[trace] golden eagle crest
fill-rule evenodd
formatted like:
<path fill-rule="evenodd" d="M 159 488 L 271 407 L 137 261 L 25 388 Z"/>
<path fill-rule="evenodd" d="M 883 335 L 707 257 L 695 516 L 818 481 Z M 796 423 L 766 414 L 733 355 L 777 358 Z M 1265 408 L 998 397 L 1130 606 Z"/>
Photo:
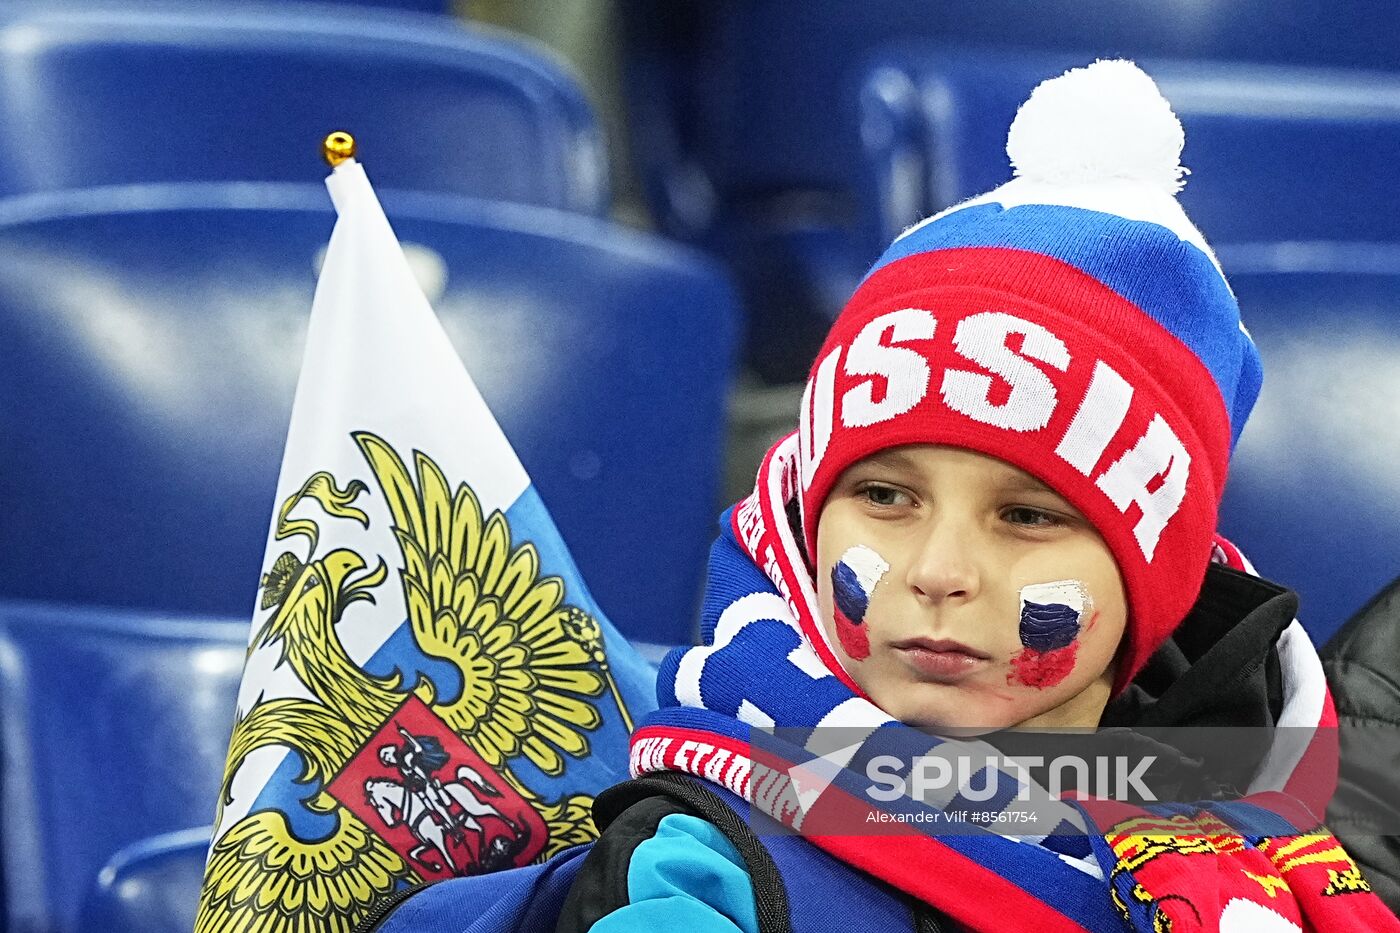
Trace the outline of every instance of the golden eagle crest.
<path fill-rule="evenodd" d="M 368 514 L 353 504 L 369 487 L 355 479 L 342 489 L 331 474 L 318 472 L 280 506 L 275 539 L 305 537 L 310 544 L 306 561 L 290 551 L 279 556 L 262 579 L 261 609 L 271 611 L 249 648 L 278 651 L 313 699 L 285 697 L 258 702 L 235 724 L 220 797 L 220 813 L 231 802 L 234 777 L 250 754 L 273 745 L 288 749 L 299 806 L 258 805 L 221 834 L 211 849 L 195 932 L 351 930 L 375 902 L 404 884 L 525 864 L 596 836 L 589 795 L 571 794 L 546 801 L 514 773 L 523 761 L 551 777 L 563 774 L 567 758 L 589 754 L 588 733 L 603 722 L 595 700 L 608 689 L 627 730 L 633 726 L 607 663 L 597 619 L 567 602 L 561 578 L 540 576 L 540 557 L 531 542 L 512 547 L 510 527 L 500 510 L 485 516 L 474 492 L 464 483 L 453 489 L 432 458 L 415 451 L 413 472 L 385 441 L 369 432 L 352 434 L 386 500 L 403 560 L 401 580 L 409 634 L 424 664 L 449 676 L 371 673 L 351 658 L 337 628 L 347 605 L 374 597 L 389 572 L 382 559 L 372 569 L 356 551 L 340 547 L 318 555 L 318 522 L 290 516 L 297 505 L 311 499 L 329 516 L 370 526 Z"/>

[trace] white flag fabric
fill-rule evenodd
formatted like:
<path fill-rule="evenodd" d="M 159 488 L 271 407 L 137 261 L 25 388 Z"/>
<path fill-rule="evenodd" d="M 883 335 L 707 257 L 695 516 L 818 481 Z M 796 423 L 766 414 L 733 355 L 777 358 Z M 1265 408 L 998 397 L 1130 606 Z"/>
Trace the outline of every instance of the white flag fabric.
<path fill-rule="evenodd" d="M 654 674 L 594 605 L 527 475 L 453 348 L 417 283 L 361 166 L 350 159 L 327 180 L 338 217 L 318 282 L 280 477 L 196 931 L 351 930 L 375 902 L 409 884 L 524 865 L 594 836 L 591 795 L 626 776 L 627 738 L 636 717 L 654 705 Z"/>

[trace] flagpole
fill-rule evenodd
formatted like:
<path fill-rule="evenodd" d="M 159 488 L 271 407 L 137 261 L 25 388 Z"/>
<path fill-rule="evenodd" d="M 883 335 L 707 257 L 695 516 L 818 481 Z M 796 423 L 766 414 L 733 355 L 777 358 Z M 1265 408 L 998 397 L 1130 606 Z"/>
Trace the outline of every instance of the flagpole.
<path fill-rule="evenodd" d="M 334 131 L 324 138 L 322 144 L 322 157 L 333 170 L 342 163 L 355 157 L 357 150 L 356 143 L 352 135 L 344 131 Z"/>

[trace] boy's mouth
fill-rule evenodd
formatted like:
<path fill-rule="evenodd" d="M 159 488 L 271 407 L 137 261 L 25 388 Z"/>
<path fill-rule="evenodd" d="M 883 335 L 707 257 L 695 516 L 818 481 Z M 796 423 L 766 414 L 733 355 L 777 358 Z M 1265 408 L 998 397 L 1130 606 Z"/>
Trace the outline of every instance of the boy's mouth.
<path fill-rule="evenodd" d="M 990 655 L 949 639 L 931 639 L 922 637 L 892 643 L 900 659 L 922 679 L 949 684 L 958 682 L 973 674 L 991 659 Z"/>

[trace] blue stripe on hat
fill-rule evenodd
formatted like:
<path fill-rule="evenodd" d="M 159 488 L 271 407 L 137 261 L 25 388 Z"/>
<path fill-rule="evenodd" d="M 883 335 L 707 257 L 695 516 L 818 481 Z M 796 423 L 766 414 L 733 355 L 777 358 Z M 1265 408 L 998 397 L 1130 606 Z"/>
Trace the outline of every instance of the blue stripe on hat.
<path fill-rule="evenodd" d="M 1232 448 L 1257 397 L 1262 381 L 1262 365 L 1252 341 L 1239 329 L 1239 308 L 1222 276 L 1205 253 L 1164 226 L 1097 211 L 1057 205 L 1022 205 L 1009 208 L 991 202 L 964 208 L 923 226 L 893 243 L 872 268 L 866 278 L 890 263 L 919 253 L 951 248 L 1000 247 L 1026 250 L 1059 259 L 1083 271 L 1133 303 L 1185 344 L 1211 373 L 1230 418 Z"/>

